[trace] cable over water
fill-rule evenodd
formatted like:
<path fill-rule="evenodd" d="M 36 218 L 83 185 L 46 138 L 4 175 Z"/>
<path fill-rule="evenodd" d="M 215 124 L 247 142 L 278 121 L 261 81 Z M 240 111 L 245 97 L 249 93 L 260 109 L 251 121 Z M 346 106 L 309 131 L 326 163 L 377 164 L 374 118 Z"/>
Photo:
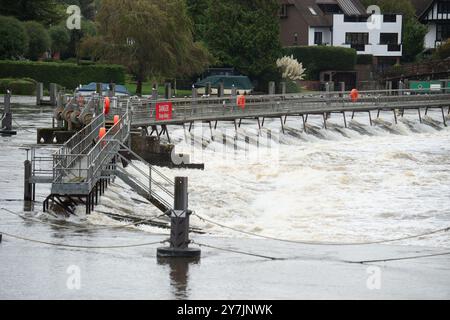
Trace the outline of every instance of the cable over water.
<path fill-rule="evenodd" d="M 445 228 L 432 231 L 425 233 L 397 238 L 384 240 L 366 242 L 344 243 L 323 242 L 301 241 L 282 239 L 274 237 L 262 235 L 246 231 L 240 230 L 236 228 L 230 227 L 201 216 L 194 212 L 193 215 L 197 216 L 201 220 L 213 224 L 222 228 L 228 229 L 239 233 L 271 240 L 282 242 L 297 244 L 307 245 L 328 246 L 353 246 L 364 245 L 383 244 L 398 241 L 417 238 L 424 236 L 436 234 L 450 231 L 450 227 Z"/>

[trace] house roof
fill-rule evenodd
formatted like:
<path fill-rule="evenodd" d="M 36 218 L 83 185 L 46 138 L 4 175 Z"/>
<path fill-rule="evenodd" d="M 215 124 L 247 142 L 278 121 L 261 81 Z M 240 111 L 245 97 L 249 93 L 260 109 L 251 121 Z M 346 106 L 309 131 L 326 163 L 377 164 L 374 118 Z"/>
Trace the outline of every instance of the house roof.
<path fill-rule="evenodd" d="M 282 0 L 282 3 L 295 6 L 300 14 L 302 15 L 303 19 L 309 26 L 318 27 L 332 27 L 332 15 L 324 13 L 320 8 L 318 4 L 337 4 L 346 15 L 366 15 L 366 11 L 364 7 L 359 0 Z"/>
<path fill-rule="evenodd" d="M 411 2 L 414 7 L 416 11 L 416 16 L 420 18 L 424 15 L 429 8 L 434 2 L 434 0 L 411 0 Z"/>

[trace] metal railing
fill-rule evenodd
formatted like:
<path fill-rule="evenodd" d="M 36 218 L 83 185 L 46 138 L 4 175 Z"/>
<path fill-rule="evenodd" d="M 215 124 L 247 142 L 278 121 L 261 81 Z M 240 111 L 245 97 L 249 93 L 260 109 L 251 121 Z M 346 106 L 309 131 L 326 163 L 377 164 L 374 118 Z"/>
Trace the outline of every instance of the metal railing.
<path fill-rule="evenodd" d="M 324 92 L 309 94 L 290 94 L 280 95 L 246 96 L 246 108 L 241 108 L 237 105 L 236 97 L 183 99 L 160 100 L 156 101 L 149 99 L 129 99 L 128 103 L 133 116 L 132 126 L 145 126 L 210 119 L 229 119 L 247 117 L 267 116 L 292 113 L 315 113 L 373 109 L 382 108 L 399 108 L 404 109 L 422 107 L 430 107 L 444 105 L 448 105 L 450 100 L 450 87 L 436 92 L 431 92 L 424 90 L 411 90 L 407 89 L 401 90 L 365 91 L 359 92 L 359 98 L 356 102 L 352 101 L 348 92 Z M 173 107 L 171 120 L 161 121 L 156 120 L 156 102 L 171 101 Z"/>

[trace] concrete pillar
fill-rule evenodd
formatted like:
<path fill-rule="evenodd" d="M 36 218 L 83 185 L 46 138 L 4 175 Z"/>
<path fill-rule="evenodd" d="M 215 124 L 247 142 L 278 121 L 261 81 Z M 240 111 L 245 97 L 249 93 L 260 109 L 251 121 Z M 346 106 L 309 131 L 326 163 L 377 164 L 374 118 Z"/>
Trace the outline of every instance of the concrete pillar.
<path fill-rule="evenodd" d="M 158 85 L 156 84 L 155 83 L 152 89 L 152 96 L 151 94 L 152 98 L 150 99 L 154 100 L 158 100 Z"/>
<path fill-rule="evenodd" d="M 398 84 L 399 94 L 400 95 L 404 95 L 405 86 L 404 82 L 400 80 Z"/>
<path fill-rule="evenodd" d="M 50 83 L 50 103 L 52 106 L 56 106 L 57 104 L 58 89 L 58 85 L 54 83 Z"/>
<path fill-rule="evenodd" d="M 189 242 L 189 217 L 191 212 L 188 208 L 188 177 L 175 177 L 174 204 L 174 210 L 170 211 L 171 224 L 170 247 L 157 248 L 157 258 L 199 258 L 201 253 L 200 249 L 194 248 L 188 248 Z"/>
<path fill-rule="evenodd" d="M 234 84 L 233 84 L 231 92 L 231 96 L 234 97 L 238 96 L 237 95 L 237 90 Z"/>
<path fill-rule="evenodd" d="M 276 91 L 275 83 L 274 81 L 270 81 L 268 85 L 268 94 L 271 95 L 275 95 Z"/>
<path fill-rule="evenodd" d="M 388 96 L 392 95 L 392 87 L 393 89 L 392 81 L 387 81 L 386 83 L 386 87 L 387 95 L 390 95 Z"/>
<path fill-rule="evenodd" d="M 38 82 L 36 86 L 36 103 L 38 106 L 42 104 L 41 103 L 43 96 L 43 83 Z"/>
<path fill-rule="evenodd" d="M 280 93 L 283 95 L 285 95 L 287 90 L 286 82 L 281 82 L 280 85 Z"/>
<path fill-rule="evenodd" d="M 212 92 L 212 90 L 211 83 L 207 82 L 209 83 L 206 83 L 205 91 L 205 95 L 210 96 Z"/>
<path fill-rule="evenodd" d="M 222 82 L 219 83 L 218 92 L 218 97 L 223 97 L 224 95 L 224 83 Z"/>
<path fill-rule="evenodd" d="M 165 83 L 165 99 L 167 100 L 172 98 L 172 87 L 171 83 Z"/>
<path fill-rule="evenodd" d="M 110 83 L 109 85 L 108 96 L 110 97 L 114 97 L 116 94 L 116 84 L 114 83 Z"/>
<path fill-rule="evenodd" d="M 96 92 L 100 97 L 104 94 L 103 93 L 102 83 L 96 83 Z"/>

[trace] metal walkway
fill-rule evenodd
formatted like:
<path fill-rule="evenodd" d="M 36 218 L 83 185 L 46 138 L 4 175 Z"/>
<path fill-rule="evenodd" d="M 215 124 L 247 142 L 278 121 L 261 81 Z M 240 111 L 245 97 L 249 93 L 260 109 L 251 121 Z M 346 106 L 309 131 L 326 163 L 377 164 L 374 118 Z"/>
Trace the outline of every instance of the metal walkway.
<path fill-rule="evenodd" d="M 50 201 L 56 204 L 66 212 L 73 213 L 75 205 L 82 204 L 86 205 L 86 212 L 90 213 L 98 202 L 99 196 L 103 194 L 107 185 L 117 177 L 133 188 L 134 191 L 148 200 L 160 210 L 166 212 L 171 209 L 173 201 L 173 182 L 167 177 L 147 163 L 130 149 L 127 145 L 130 136 L 131 120 L 127 111 L 117 123 L 111 126 L 103 138 L 99 139 L 99 132 L 101 128 L 106 126 L 105 116 L 101 114 L 93 119 L 91 123 L 86 126 L 69 140 L 56 152 L 52 155 L 51 159 L 36 156 L 35 150 L 32 150 L 32 171 L 30 183 L 51 183 L 51 193 L 44 202 L 44 211 L 48 210 Z M 132 155 L 143 163 L 148 168 L 144 171 L 123 155 L 128 153 Z M 42 161 L 43 162 L 52 163 L 52 169 L 42 170 Z M 132 167 L 139 176 L 135 176 L 124 168 L 128 166 Z"/>
<path fill-rule="evenodd" d="M 233 121 L 244 119 L 275 118 L 279 117 L 350 112 L 389 111 L 399 110 L 440 108 L 449 107 L 450 103 L 450 92 L 426 93 L 422 91 L 406 90 L 392 90 L 388 91 L 372 91 L 360 92 L 360 98 L 354 103 L 350 98 L 348 92 L 323 92 L 319 94 L 308 95 L 296 94 L 253 96 L 246 96 L 246 104 L 244 109 L 237 106 L 236 97 L 179 99 L 168 100 L 132 99 L 127 100 L 119 99 L 117 105 L 127 105 L 132 112 L 132 127 L 145 127 L 189 124 L 198 121 L 204 122 Z M 167 120 L 156 120 L 156 102 L 172 102 L 171 118 Z M 124 113 L 120 107 L 118 112 Z"/>

